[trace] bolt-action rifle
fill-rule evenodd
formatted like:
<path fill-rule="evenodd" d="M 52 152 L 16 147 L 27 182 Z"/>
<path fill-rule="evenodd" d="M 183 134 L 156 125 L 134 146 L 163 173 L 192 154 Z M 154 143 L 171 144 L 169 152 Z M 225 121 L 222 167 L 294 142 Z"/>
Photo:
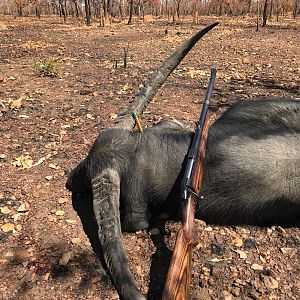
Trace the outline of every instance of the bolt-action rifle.
<path fill-rule="evenodd" d="M 209 125 L 209 114 L 208 107 L 213 88 L 214 83 L 216 76 L 216 69 L 211 69 L 211 77 L 199 120 L 196 124 L 196 129 L 193 140 L 189 149 L 187 157 L 187 162 L 184 175 L 182 182 L 182 189 L 181 193 L 182 205 L 182 225 L 178 233 L 174 249 L 169 268 L 166 282 L 162 298 L 162 300 L 186 300 L 190 299 L 190 293 L 191 263 L 194 232 L 194 219 L 196 206 L 199 200 L 200 190 L 202 180 L 205 155 L 206 143 Z"/>

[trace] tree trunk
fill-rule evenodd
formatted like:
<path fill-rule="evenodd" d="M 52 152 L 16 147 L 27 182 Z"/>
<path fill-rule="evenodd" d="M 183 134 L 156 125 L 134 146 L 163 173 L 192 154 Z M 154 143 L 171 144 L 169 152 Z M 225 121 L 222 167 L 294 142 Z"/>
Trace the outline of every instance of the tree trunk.
<path fill-rule="evenodd" d="M 260 30 L 259 29 L 259 13 L 260 15 L 259 8 L 259 1 L 257 1 L 257 11 L 256 26 L 256 31 Z"/>
<path fill-rule="evenodd" d="M 35 11 L 36 17 L 38 17 L 40 20 L 41 16 L 40 11 L 40 7 L 38 6 L 35 7 Z"/>
<path fill-rule="evenodd" d="M 91 13 L 90 0 L 85 0 L 85 5 L 86 19 L 86 23 L 89 27 L 91 24 Z"/>
<path fill-rule="evenodd" d="M 300 1 L 298 0 L 294 0 L 293 14 L 293 18 L 296 18 L 299 13 L 300 9 Z"/>
<path fill-rule="evenodd" d="M 130 0 L 130 7 L 129 16 L 128 25 L 131 25 L 132 23 L 133 9 L 133 0 Z"/>
<path fill-rule="evenodd" d="M 76 0 L 73 0 L 74 6 L 75 6 L 76 16 L 78 18 L 80 14 L 78 4 Z"/>
<path fill-rule="evenodd" d="M 103 0 L 104 17 L 106 23 L 108 19 L 108 1 L 110 0 Z"/>
<path fill-rule="evenodd" d="M 262 19 L 263 17 L 262 27 L 266 27 L 267 23 L 267 19 L 268 15 L 267 13 L 268 7 L 268 0 L 265 0 L 263 11 Z"/>
<path fill-rule="evenodd" d="M 66 21 L 66 13 L 65 8 L 63 2 L 63 0 L 59 0 L 60 12 L 63 17 L 64 21 L 65 24 Z"/>
<path fill-rule="evenodd" d="M 176 11 L 177 17 L 179 21 L 180 18 L 180 8 L 181 0 L 177 0 Z"/>
<path fill-rule="evenodd" d="M 273 0 L 270 0 L 269 16 L 269 20 L 273 19 L 272 18 L 273 8 Z"/>
<path fill-rule="evenodd" d="M 20 5 L 18 5 L 17 8 L 18 16 L 21 17 L 23 16 L 23 7 Z"/>
<path fill-rule="evenodd" d="M 248 0 L 248 5 L 246 13 L 249 14 L 251 10 L 252 2 L 252 0 Z"/>

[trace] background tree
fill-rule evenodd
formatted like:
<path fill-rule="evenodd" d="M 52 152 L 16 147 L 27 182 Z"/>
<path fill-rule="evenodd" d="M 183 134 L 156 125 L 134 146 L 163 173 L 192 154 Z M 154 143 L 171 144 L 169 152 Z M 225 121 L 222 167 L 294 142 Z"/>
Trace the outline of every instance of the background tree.
<path fill-rule="evenodd" d="M 91 11 L 90 0 L 84 0 L 85 6 L 86 19 L 86 23 L 89 27 L 91 24 Z"/>
<path fill-rule="evenodd" d="M 130 4 L 129 13 L 128 25 L 131 25 L 132 24 L 133 10 L 133 0 L 130 0 Z"/>
<path fill-rule="evenodd" d="M 268 13 L 268 0 L 265 0 L 263 9 L 263 13 L 262 18 L 263 18 L 262 27 L 266 27 L 267 23 Z"/>

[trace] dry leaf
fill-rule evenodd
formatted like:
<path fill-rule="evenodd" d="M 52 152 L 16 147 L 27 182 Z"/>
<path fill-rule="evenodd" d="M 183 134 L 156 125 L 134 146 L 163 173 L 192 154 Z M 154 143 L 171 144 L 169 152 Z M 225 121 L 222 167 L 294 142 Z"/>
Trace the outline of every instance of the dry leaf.
<path fill-rule="evenodd" d="M 232 243 L 233 245 L 237 247 L 241 247 L 243 244 L 242 238 L 241 240 L 238 236 L 237 236 L 233 238 Z"/>
<path fill-rule="evenodd" d="M 265 286 L 271 289 L 277 289 L 279 285 L 278 281 L 273 278 L 270 276 L 263 276 L 263 279 Z"/>
<path fill-rule="evenodd" d="M 26 249 L 19 249 L 17 250 L 16 250 L 14 254 L 15 254 L 15 258 L 16 257 L 19 259 L 26 259 L 32 256 L 31 255 Z"/>
<path fill-rule="evenodd" d="M 16 167 L 20 167 L 24 169 L 31 168 L 32 168 L 33 164 L 33 161 L 29 155 L 21 155 L 21 156 L 17 158 L 15 162 L 11 163 Z"/>
<path fill-rule="evenodd" d="M 266 263 L 266 261 L 263 256 L 260 255 L 259 258 L 261 261 L 261 262 Z"/>
<path fill-rule="evenodd" d="M 13 108 L 17 108 L 17 109 L 21 107 L 22 105 L 22 101 L 26 100 L 27 98 L 28 97 L 24 94 L 23 94 L 16 100 L 12 101 L 11 106 Z"/>
<path fill-rule="evenodd" d="M 16 100 L 15 100 L 11 103 L 11 107 L 14 108 L 20 108 L 22 105 L 22 101 L 18 99 Z"/>
<path fill-rule="evenodd" d="M 12 211 L 6 206 L 5 206 L 1 208 L 1 213 L 4 214 L 8 214 Z"/>
<path fill-rule="evenodd" d="M 99 282 L 100 282 L 101 278 L 100 276 L 96 276 L 92 278 L 91 278 L 90 282 L 92 283 L 90 284 L 95 284 Z"/>
<path fill-rule="evenodd" d="M 247 257 L 247 255 L 244 251 L 240 250 L 232 250 L 237 253 L 238 253 L 241 259 L 246 259 Z"/>
<path fill-rule="evenodd" d="M 55 213 L 56 216 L 64 216 L 64 211 L 62 210 L 57 210 Z"/>
<path fill-rule="evenodd" d="M 39 159 L 37 163 L 33 164 L 33 167 L 37 166 L 44 162 L 46 158 L 44 157 L 43 157 Z"/>
<path fill-rule="evenodd" d="M 44 281 L 48 281 L 50 276 L 50 272 L 49 272 L 47 273 L 46 273 L 43 279 Z"/>
<path fill-rule="evenodd" d="M 11 223 L 7 223 L 1 226 L 2 231 L 6 233 L 13 230 L 15 226 L 15 225 Z"/>
<path fill-rule="evenodd" d="M 50 175 L 49 176 L 45 176 L 45 179 L 49 181 L 52 180 L 53 177 Z"/>
<path fill-rule="evenodd" d="M 30 203 L 24 202 L 25 203 L 21 204 L 17 211 L 20 213 L 21 212 L 28 212 L 30 207 L 29 204 Z"/>
<path fill-rule="evenodd" d="M 281 252 L 284 254 L 286 254 L 291 257 L 295 255 L 297 253 L 297 249 L 295 248 L 280 248 Z"/>
<path fill-rule="evenodd" d="M 19 219 L 22 214 L 20 213 L 15 213 L 17 214 L 13 215 L 14 222 L 15 222 Z"/>

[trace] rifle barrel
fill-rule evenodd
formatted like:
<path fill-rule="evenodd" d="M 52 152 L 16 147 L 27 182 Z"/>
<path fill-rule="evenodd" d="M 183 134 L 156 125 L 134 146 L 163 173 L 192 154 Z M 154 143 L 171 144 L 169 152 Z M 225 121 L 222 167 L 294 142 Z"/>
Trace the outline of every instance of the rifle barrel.
<path fill-rule="evenodd" d="M 211 69 L 211 77 L 199 120 L 197 123 L 196 131 L 192 143 L 188 152 L 187 163 L 185 170 L 184 177 L 182 181 L 182 191 L 181 195 L 182 199 L 182 226 L 178 233 L 169 268 L 166 282 L 162 298 L 162 300 L 187 300 L 190 296 L 190 284 L 192 263 L 192 252 L 194 229 L 194 222 L 195 208 L 202 180 L 207 137 L 209 124 L 208 115 L 208 111 L 209 103 L 213 88 L 216 76 L 216 69 Z"/>

